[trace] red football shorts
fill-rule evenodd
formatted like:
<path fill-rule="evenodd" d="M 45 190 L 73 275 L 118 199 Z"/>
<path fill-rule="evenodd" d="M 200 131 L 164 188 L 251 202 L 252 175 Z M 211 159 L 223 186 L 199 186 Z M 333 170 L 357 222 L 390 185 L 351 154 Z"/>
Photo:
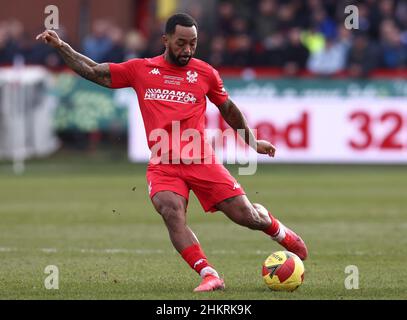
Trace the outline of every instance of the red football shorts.
<path fill-rule="evenodd" d="M 223 165 L 214 163 L 208 164 L 182 164 L 150 164 L 148 166 L 146 176 L 151 200 L 157 192 L 164 191 L 171 191 L 184 197 L 188 203 L 190 189 L 194 192 L 205 212 L 213 212 L 217 211 L 216 204 L 226 199 L 245 194 L 242 188 Z"/>

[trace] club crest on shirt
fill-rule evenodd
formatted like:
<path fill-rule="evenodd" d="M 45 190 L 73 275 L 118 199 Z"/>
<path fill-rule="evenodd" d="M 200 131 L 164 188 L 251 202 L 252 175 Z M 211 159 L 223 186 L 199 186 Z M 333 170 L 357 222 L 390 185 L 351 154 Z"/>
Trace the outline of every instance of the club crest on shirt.
<path fill-rule="evenodd" d="M 193 71 L 188 71 L 187 74 L 187 78 L 186 78 L 189 83 L 193 83 L 197 82 L 198 73 L 196 71 L 192 72 Z"/>

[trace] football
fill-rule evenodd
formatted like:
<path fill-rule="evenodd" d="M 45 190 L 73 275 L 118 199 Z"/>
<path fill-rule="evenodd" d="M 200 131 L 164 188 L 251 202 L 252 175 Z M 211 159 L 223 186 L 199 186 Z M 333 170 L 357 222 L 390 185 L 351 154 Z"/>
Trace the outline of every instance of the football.
<path fill-rule="evenodd" d="M 278 251 L 271 254 L 264 262 L 262 268 L 262 276 L 267 286 L 274 291 L 294 291 L 303 283 L 305 270 L 304 265 L 300 258 L 292 252 L 286 251 Z"/>

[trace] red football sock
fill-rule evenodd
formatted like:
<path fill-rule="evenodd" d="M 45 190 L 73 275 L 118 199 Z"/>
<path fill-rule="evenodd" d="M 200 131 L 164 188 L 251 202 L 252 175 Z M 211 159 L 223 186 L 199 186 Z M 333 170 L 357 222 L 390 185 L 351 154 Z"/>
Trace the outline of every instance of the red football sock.
<path fill-rule="evenodd" d="M 194 244 L 182 250 L 181 255 L 185 261 L 189 264 L 189 266 L 193 269 L 199 274 L 200 274 L 201 270 L 206 267 L 212 267 L 208 262 L 206 257 L 199 244 Z"/>
<path fill-rule="evenodd" d="M 263 232 L 273 237 L 277 235 L 278 234 L 280 229 L 279 224 L 279 223 L 268 211 L 269 216 L 271 220 L 271 224 L 267 229 L 263 230 Z"/>

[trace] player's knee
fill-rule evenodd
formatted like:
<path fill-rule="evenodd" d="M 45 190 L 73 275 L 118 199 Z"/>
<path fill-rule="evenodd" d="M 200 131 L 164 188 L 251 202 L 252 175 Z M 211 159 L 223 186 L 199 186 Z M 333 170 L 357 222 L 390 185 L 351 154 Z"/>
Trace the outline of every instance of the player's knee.
<path fill-rule="evenodd" d="M 178 226 L 182 226 L 185 225 L 185 213 L 183 208 L 174 204 L 166 204 L 161 206 L 157 209 L 157 210 L 164 220 L 168 227 L 169 226 L 175 228 Z"/>
<path fill-rule="evenodd" d="M 265 228 L 270 224 L 268 216 L 266 217 L 259 213 L 255 208 L 251 206 L 248 206 L 244 208 L 244 214 L 243 212 L 246 222 L 246 226 L 250 229 L 257 230 L 261 230 Z"/>
<path fill-rule="evenodd" d="M 239 207 L 238 222 L 238 223 L 249 228 L 250 229 L 256 230 L 264 228 L 264 226 L 265 222 L 255 209 L 251 206 L 244 206 L 240 208 Z"/>
<path fill-rule="evenodd" d="M 252 205 L 253 207 L 256 211 L 259 218 L 262 222 L 262 224 L 266 226 L 270 225 L 271 221 L 271 219 L 267 209 L 263 206 L 262 205 L 257 203 L 253 203 Z"/>

